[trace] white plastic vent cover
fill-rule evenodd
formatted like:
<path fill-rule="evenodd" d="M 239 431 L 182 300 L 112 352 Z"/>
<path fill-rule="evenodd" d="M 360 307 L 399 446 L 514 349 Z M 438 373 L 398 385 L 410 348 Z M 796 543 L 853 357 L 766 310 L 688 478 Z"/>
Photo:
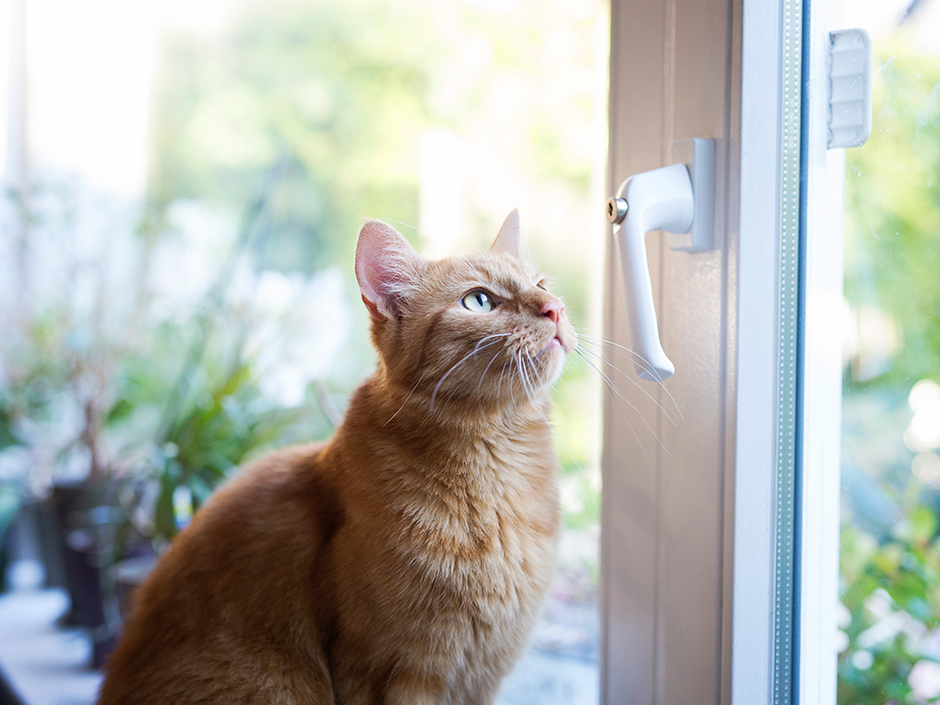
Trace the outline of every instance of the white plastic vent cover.
<path fill-rule="evenodd" d="M 830 32 L 830 60 L 829 125 L 828 148 L 859 147 L 866 142 L 871 132 L 872 94 L 872 50 L 870 35 L 864 29 L 848 29 Z"/>

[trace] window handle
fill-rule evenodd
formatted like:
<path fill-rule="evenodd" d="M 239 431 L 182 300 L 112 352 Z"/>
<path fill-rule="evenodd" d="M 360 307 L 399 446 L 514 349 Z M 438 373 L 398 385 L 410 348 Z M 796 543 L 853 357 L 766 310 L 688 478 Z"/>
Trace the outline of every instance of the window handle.
<path fill-rule="evenodd" d="M 646 234 L 653 231 L 663 231 L 675 234 L 670 243 L 671 249 L 689 252 L 704 252 L 713 249 L 714 191 L 714 140 L 696 138 L 673 144 L 673 154 L 679 163 L 645 172 L 627 178 L 621 185 L 616 196 L 607 202 L 607 220 L 614 224 L 613 233 L 620 258 L 626 316 L 635 366 L 640 378 L 652 381 L 662 381 L 674 373 L 675 367 L 664 351 L 660 339 L 646 249 Z"/>

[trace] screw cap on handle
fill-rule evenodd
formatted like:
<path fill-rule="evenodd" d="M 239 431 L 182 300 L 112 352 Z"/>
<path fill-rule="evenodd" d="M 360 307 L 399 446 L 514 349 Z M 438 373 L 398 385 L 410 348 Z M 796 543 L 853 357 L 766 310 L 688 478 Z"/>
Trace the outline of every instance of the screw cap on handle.
<path fill-rule="evenodd" d="M 621 223 L 627 214 L 629 206 L 625 198 L 608 198 L 606 209 L 606 215 L 608 222 L 615 224 Z"/>

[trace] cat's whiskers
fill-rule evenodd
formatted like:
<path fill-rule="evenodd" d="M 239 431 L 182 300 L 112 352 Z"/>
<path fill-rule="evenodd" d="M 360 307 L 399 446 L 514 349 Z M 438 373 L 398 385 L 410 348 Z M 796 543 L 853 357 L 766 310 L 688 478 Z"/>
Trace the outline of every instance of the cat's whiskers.
<path fill-rule="evenodd" d="M 404 408 L 427 374 L 423 372 L 421 376 L 396 412 L 383 424 L 383 427 L 388 425 Z"/>
<path fill-rule="evenodd" d="M 579 344 L 578 349 L 581 353 L 585 353 L 589 354 L 618 373 L 633 385 L 640 391 L 658 407 L 673 426 L 677 426 L 677 422 L 660 402 L 648 391 L 634 379 L 600 354 L 582 347 Z"/>
<path fill-rule="evenodd" d="M 522 364 L 522 353 L 518 352 L 516 360 L 516 367 L 519 371 L 519 378 L 522 382 L 522 390 L 525 394 L 527 399 L 532 398 L 532 391 L 529 387 L 529 379 Z"/>
<path fill-rule="evenodd" d="M 481 375 L 477 390 L 479 393 L 482 389 L 482 385 L 486 374 L 496 359 L 504 351 L 499 350 L 493 357 L 487 365 Z"/>
<path fill-rule="evenodd" d="M 496 398 L 498 402 L 501 393 L 501 389 L 503 377 L 505 373 L 507 366 L 511 359 L 507 357 L 501 369 L 498 384 Z"/>
<path fill-rule="evenodd" d="M 579 471 L 583 472 L 584 468 L 580 462 L 567 445 L 561 436 L 557 434 L 553 438 L 562 447 Z M 534 361 L 538 359 L 540 354 L 535 355 L 537 356 L 524 358 L 520 357 L 524 368 L 528 362 L 531 367 L 533 376 L 537 373 L 534 367 Z M 547 410 L 543 410 L 535 416 L 550 426 L 553 425 L 551 419 Z M 558 380 L 568 386 L 572 386 L 565 380 Z M 553 403 L 558 400 L 552 399 Z"/>
<path fill-rule="evenodd" d="M 520 352 L 520 357 L 521 369 L 524 382 L 527 389 L 527 393 L 530 398 L 535 396 L 537 392 L 535 382 L 534 384 L 535 372 L 534 367 L 531 371 L 531 377 L 527 363 L 531 362 L 530 358 L 526 357 Z"/>
<path fill-rule="evenodd" d="M 513 406 L 515 406 L 515 402 L 513 392 L 512 366 L 510 366 L 509 371 L 510 372 L 509 376 L 508 387 L 510 395 L 510 399 Z M 511 359 L 514 366 L 515 362 L 515 358 L 514 355 Z"/>
<path fill-rule="evenodd" d="M 606 339 L 593 337 L 582 329 L 577 328 L 579 337 L 584 342 L 606 350 L 606 346 L 611 346 L 610 352 L 632 362 L 637 363 L 646 371 L 656 377 L 655 381 L 665 392 L 680 419 L 684 419 L 684 415 L 662 379 L 645 358 L 630 348 Z M 632 377 L 628 377 L 635 385 L 640 386 Z M 608 361 L 611 366 L 619 370 L 616 366 Z M 627 375 L 620 369 L 621 374 Z"/>
<path fill-rule="evenodd" d="M 575 456 L 564 441 L 560 434 L 554 434 L 553 440 L 560 444 L 579 471 L 583 472 L 584 468 L 580 462 Z M 540 419 L 546 422 L 549 426 L 553 426 L 552 421 L 547 411 L 543 411 L 539 416 Z M 560 380 L 568 386 L 572 386 L 566 381 Z M 553 406 L 556 400 L 552 399 Z"/>
<path fill-rule="evenodd" d="M 650 425 L 643 414 L 616 388 L 609 376 L 605 373 L 596 365 L 591 360 L 585 356 L 582 350 L 579 348 L 575 350 L 587 364 L 594 368 L 602 378 L 609 390 L 632 409 L 638 415 L 664 452 L 671 457 L 671 455 L 656 433 Z M 649 457 L 642 442 L 632 425 L 627 418 L 626 413 L 616 397 L 614 401 L 621 413 L 622 417 L 636 440 L 645 456 Z"/>
<path fill-rule="evenodd" d="M 501 348 L 491 359 L 484 369 L 477 386 L 477 394 L 481 411 L 484 411 L 484 395 L 482 389 L 485 376 L 495 361 L 503 351 Z M 497 390 L 496 401 L 498 404 L 498 392 Z"/>
<path fill-rule="evenodd" d="M 513 353 L 513 366 L 515 370 L 519 380 L 523 387 L 523 393 L 528 397 L 529 395 L 528 390 L 524 376 L 523 376 L 519 360 L 520 359 L 518 350 Z"/>
<path fill-rule="evenodd" d="M 431 396 L 429 410 L 433 411 L 437 394 L 441 386 L 448 376 L 462 364 L 478 352 L 491 346 L 498 343 L 500 341 L 491 339 L 508 337 L 510 333 L 503 333 L 499 334 L 492 334 L 484 337 L 477 342 L 476 346 L 449 369 L 441 378 L 435 387 Z M 492 342 L 482 345 L 486 340 L 492 340 Z"/>
<path fill-rule="evenodd" d="M 519 353 L 519 368 L 524 390 L 528 399 L 532 399 L 535 395 L 536 391 L 531 379 L 528 374 L 528 370 L 525 364 L 526 360 L 521 351 Z"/>
<path fill-rule="evenodd" d="M 650 392 L 631 375 L 622 370 L 615 364 L 604 356 L 581 347 L 583 352 L 590 352 L 601 359 L 608 365 L 617 371 L 656 403 L 666 416 L 676 425 L 676 421 L 666 409 L 652 396 Z M 595 346 L 605 353 L 610 353 L 631 362 L 636 362 L 635 358 L 618 350 L 605 348 L 605 344 L 586 339 L 582 342 Z M 684 416 L 675 399 L 662 381 L 656 381 L 658 385 L 667 396 L 678 420 L 684 420 Z M 616 346 L 622 348 L 629 352 L 629 348 L 622 346 Z M 617 345 L 608 341 L 603 342 L 612 345 Z"/>
<path fill-rule="evenodd" d="M 653 381 L 660 385 L 664 385 L 664 380 L 646 358 L 637 352 L 630 348 L 606 339 L 590 336 L 584 329 L 578 329 L 578 336 L 586 342 L 602 347 L 607 344 L 625 351 L 630 355 L 623 354 L 614 350 L 610 351 L 637 364 L 646 372 L 656 378 Z"/>

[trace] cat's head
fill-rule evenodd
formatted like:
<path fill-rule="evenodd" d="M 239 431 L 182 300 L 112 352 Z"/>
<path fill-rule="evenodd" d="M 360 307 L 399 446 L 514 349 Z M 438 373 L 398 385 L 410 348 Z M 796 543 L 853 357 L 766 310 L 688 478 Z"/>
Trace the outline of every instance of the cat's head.
<path fill-rule="evenodd" d="M 574 349 L 577 340 L 561 300 L 548 291 L 546 280 L 535 267 L 518 257 L 519 222 L 516 210 L 507 217 L 489 253 L 431 261 L 421 258 L 397 230 L 380 221 L 367 221 L 360 230 L 356 256 L 356 273 L 363 299 L 372 319 L 372 337 L 388 380 L 426 399 L 432 408 L 456 403 L 502 407 L 539 394 L 560 376 L 566 354 Z"/>

